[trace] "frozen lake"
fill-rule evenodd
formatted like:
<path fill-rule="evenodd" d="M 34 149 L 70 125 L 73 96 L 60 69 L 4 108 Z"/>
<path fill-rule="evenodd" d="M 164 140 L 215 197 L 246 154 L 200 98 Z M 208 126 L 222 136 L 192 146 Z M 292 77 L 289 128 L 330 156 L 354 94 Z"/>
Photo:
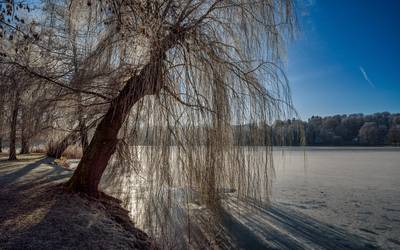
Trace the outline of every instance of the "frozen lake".
<path fill-rule="evenodd" d="M 271 208 L 253 210 L 236 201 L 226 200 L 230 207 L 230 213 L 226 221 L 232 233 L 245 239 L 249 237 L 249 242 L 243 242 L 243 248 L 258 247 L 250 242 L 261 241 L 273 247 L 290 249 L 299 247 L 311 248 L 334 249 L 342 242 L 358 243 L 360 239 L 345 238 L 349 235 L 359 235 L 374 245 L 384 249 L 400 249 L 400 148 L 324 147 L 302 147 L 280 148 L 274 147 L 273 156 L 276 176 L 273 183 Z M 182 233 L 189 230 L 181 227 L 187 223 L 185 218 L 186 208 L 176 208 L 169 219 L 171 224 L 167 230 L 168 234 L 175 230 L 172 237 L 182 237 Z M 190 202 L 188 211 L 191 215 L 198 213 L 204 215 L 203 207 Z M 138 214 L 138 211 L 148 210 L 149 206 L 139 206 L 136 199 L 133 203 L 132 214 Z M 342 247 L 352 249 L 359 249 L 357 245 L 346 247 L 346 243 Z M 140 218 L 133 216 L 140 227 Z M 205 240 L 199 238 L 199 244 Z M 252 153 L 263 153 L 258 150 Z M 234 219 L 236 224 L 231 224 Z"/>
<path fill-rule="evenodd" d="M 284 206 L 290 207 L 323 222 L 337 226 L 376 241 L 381 248 L 400 249 L 400 148 L 339 148 L 307 147 L 303 149 L 297 148 L 287 148 L 283 151 L 277 148 L 274 151 L 274 157 L 276 173 L 276 177 L 273 189 L 273 201 Z"/>

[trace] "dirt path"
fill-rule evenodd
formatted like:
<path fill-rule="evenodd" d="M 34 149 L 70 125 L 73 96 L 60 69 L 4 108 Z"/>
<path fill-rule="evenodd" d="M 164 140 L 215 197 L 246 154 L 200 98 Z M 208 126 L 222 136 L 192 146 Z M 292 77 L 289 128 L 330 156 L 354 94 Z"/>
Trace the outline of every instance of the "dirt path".
<path fill-rule="evenodd" d="M 19 161 L 7 162 L 4 157 L 0 157 L 0 249 L 144 249 L 152 247 L 147 235 L 134 227 L 128 216 L 128 213 L 117 204 L 109 201 L 90 200 L 77 195 L 64 192 L 59 184 L 71 175 L 70 171 L 54 164 L 52 159 L 37 155 L 21 156 Z"/>

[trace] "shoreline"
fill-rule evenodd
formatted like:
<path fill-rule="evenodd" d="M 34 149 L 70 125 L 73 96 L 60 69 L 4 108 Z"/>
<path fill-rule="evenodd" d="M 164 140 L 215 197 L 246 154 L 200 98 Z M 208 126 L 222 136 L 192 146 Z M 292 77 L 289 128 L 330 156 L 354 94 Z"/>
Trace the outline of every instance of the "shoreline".
<path fill-rule="evenodd" d="M 35 158 L 30 161 L 24 155 L 21 160 L 11 162 L 0 160 L 0 212 L 0 249 L 157 249 L 155 242 L 144 232 L 136 228 L 130 217 L 128 211 L 121 207 L 119 203 L 111 199 L 93 199 L 65 191 L 61 184 L 69 177 L 72 172 L 52 163 L 53 159 L 45 158 Z"/>

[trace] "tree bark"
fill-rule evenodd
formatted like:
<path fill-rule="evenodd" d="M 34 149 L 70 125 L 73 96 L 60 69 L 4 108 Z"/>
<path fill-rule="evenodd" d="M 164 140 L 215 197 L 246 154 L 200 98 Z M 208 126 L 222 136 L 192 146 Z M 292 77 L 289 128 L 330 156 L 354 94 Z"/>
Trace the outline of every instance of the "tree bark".
<path fill-rule="evenodd" d="M 118 133 L 133 105 L 146 95 L 150 95 L 158 93 L 161 88 L 161 83 L 159 78 L 161 75 L 161 64 L 162 56 L 151 63 L 147 64 L 142 70 L 140 74 L 135 76 L 128 80 L 124 87 L 116 98 L 112 102 L 106 114 L 97 127 L 93 137 L 72 177 L 67 183 L 70 190 L 77 192 L 82 192 L 92 196 L 98 196 L 98 187 L 103 173 L 107 165 L 109 160 L 115 151 L 118 141 Z"/>
<path fill-rule="evenodd" d="M 21 134 L 21 149 L 20 154 L 29 154 L 30 152 L 30 146 L 29 139 L 25 136 L 27 135 Z"/>
<path fill-rule="evenodd" d="M 4 138 L 0 137 L 0 153 L 2 153 L 2 139 Z"/>
<path fill-rule="evenodd" d="M 10 139 L 9 156 L 9 160 L 15 160 L 17 159 L 16 154 L 16 138 L 17 122 L 19 107 L 19 95 L 18 90 L 15 95 L 15 97 L 12 112 L 10 134 Z"/>
<path fill-rule="evenodd" d="M 29 154 L 29 130 L 26 126 L 26 124 L 30 124 L 30 119 L 29 121 L 27 113 L 27 109 L 26 107 L 22 107 L 21 112 L 22 112 L 21 119 L 21 124 L 20 122 L 21 130 L 21 149 L 20 154 Z"/>

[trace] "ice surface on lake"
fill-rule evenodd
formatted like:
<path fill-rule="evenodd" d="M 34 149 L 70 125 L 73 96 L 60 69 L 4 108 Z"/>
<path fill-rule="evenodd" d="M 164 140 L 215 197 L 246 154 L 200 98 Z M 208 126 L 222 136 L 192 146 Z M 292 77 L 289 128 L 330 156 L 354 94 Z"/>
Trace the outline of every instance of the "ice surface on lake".
<path fill-rule="evenodd" d="M 377 241 L 381 247 L 399 249 L 400 245 L 400 148 L 315 148 L 309 147 L 302 150 L 298 148 L 286 149 L 282 152 L 279 148 L 275 148 L 274 159 L 276 171 L 276 178 L 273 187 L 273 198 L 274 202 L 293 208 L 324 222 L 344 228 L 356 233 Z"/>
<path fill-rule="evenodd" d="M 222 215 L 225 223 L 232 226 L 216 230 L 218 235 L 227 230 L 239 237 L 261 239 L 271 246 L 284 247 L 327 247 L 339 244 L 357 244 L 363 239 L 352 238 L 352 234 L 360 236 L 370 242 L 386 249 L 400 249 L 400 148 L 318 148 L 314 147 L 296 148 L 275 148 L 273 154 L 276 177 L 273 184 L 271 207 L 252 210 L 243 203 L 227 199 L 226 204 L 232 204 Z M 161 190 L 156 194 L 164 200 L 160 200 L 156 197 L 149 199 L 148 191 L 140 179 L 135 178 L 131 185 L 141 187 L 130 189 L 131 195 L 136 197 L 130 207 L 134 220 L 139 227 L 146 221 L 152 223 L 159 220 L 158 230 L 174 244 L 182 243 L 173 239 L 181 237 L 189 238 L 192 244 L 196 241 L 202 245 L 210 235 L 202 235 L 204 227 L 208 226 L 212 216 L 205 206 L 196 202 L 196 194 L 185 191 L 183 187 L 172 187 Z M 239 243 L 246 247 L 257 247 L 253 241 Z M 168 214 L 154 207 L 160 208 L 170 206 Z M 254 150 L 248 152 L 262 156 L 262 151 Z M 234 196 L 234 190 L 228 190 L 227 196 Z M 190 201 L 183 204 L 173 204 L 181 200 Z M 194 226 L 189 229 L 186 225 L 190 222 Z M 207 232 L 215 235 L 215 228 Z M 169 247 L 177 247 L 177 245 L 169 245 Z M 251 233 L 245 234 L 246 229 Z M 324 245 L 317 245 L 320 241 Z M 165 197 L 169 197 L 166 202 Z"/>

